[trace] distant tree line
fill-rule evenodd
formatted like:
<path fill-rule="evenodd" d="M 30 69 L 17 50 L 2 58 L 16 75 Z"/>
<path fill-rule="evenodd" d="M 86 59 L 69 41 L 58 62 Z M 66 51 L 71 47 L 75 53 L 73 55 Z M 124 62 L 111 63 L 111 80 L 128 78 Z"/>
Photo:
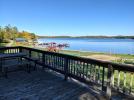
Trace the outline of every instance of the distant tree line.
<path fill-rule="evenodd" d="M 71 38 L 71 36 L 38 36 L 38 38 Z"/>
<path fill-rule="evenodd" d="M 15 38 L 24 38 L 28 40 L 34 40 L 32 41 L 36 40 L 37 36 L 33 33 L 28 32 L 26 31 L 22 31 L 20 32 L 16 26 L 11 26 L 10 24 L 6 26 L 3 26 L 5 27 L 0 26 L 0 42 L 9 42 L 11 40 L 15 40 Z"/>
<path fill-rule="evenodd" d="M 38 36 L 38 38 L 111 38 L 124 39 L 134 39 L 134 36 Z"/>

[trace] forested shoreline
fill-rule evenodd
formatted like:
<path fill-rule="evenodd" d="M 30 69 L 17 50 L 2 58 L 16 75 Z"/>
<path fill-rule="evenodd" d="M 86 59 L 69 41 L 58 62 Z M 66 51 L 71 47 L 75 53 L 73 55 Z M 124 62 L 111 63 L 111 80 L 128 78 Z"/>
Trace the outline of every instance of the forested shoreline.
<path fill-rule="evenodd" d="M 15 40 L 17 38 L 25 38 L 27 40 L 36 40 L 37 37 L 36 37 L 35 33 L 31 33 L 26 31 L 19 31 L 17 27 L 15 26 L 11 26 L 10 24 L 6 26 L 3 26 L 5 27 L 0 26 L 0 43 L 7 43 L 11 41 L 9 40 Z"/>

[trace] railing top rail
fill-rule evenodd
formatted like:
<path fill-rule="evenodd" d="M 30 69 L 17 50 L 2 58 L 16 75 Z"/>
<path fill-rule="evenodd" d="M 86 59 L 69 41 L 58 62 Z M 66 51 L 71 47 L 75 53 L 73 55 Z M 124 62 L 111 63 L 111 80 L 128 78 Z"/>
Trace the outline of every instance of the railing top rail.
<path fill-rule="evenodd" d="M 21 46 L 17 46 L 7 47 L 2 46 L 1 48 L 0 46 L 0 50 L 9 49 L 21 48 L 19 47 Z"/>

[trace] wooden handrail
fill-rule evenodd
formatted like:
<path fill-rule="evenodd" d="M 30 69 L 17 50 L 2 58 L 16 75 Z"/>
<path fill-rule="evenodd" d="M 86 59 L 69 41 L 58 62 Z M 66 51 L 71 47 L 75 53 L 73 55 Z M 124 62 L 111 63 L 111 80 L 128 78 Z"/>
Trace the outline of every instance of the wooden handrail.
<path fill-rule="evenodd" d="M 122 64 L 115 63 L 108 61 L 104 61 L 91 58 L 87 58 L 81 57 L 70 55 L 60 53 L 45 51 L 33 48 L 25 47 L 21 47 L 21 46 L 18 48 L 27 49 L 33 51 L 40 52 L 41 53 L 50 54 L 51 56 L 51 54 L 55 56 L 64 57 L 66 57 L 73 60 L 78 60 L 82 61 L 86 63 L 89 63 L 103 66 L 107 68 L 109 64 L 115 69 L 117 70 L 124 71 L 134 72 L 134 65 Z"/>

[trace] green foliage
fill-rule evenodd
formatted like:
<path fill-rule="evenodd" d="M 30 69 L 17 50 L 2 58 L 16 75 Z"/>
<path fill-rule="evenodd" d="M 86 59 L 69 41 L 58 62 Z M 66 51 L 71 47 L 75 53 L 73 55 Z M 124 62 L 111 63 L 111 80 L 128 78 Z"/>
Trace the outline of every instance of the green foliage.
<path fill-rule="evenodd" d="M 12 27 L 10 24 L 4 27 L 1 27 L 0 25 L 0 42 L 5 42 L 3 43 L 8 42 L 11 40 L 15 40 L 15 38 L 26 38 L 28 40 L 33 40 L 31 41 L 36 40 L 37 37 L 36 36 L 34 33 L 27 32 L 25 31 L 19 32 L 17 27 L 15 26 Z"/>

